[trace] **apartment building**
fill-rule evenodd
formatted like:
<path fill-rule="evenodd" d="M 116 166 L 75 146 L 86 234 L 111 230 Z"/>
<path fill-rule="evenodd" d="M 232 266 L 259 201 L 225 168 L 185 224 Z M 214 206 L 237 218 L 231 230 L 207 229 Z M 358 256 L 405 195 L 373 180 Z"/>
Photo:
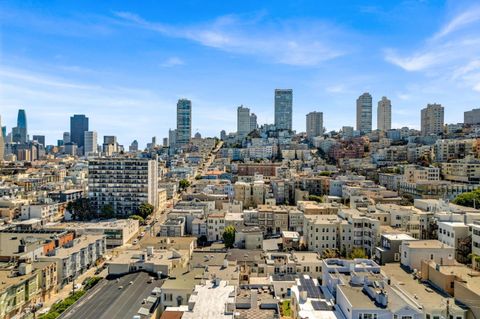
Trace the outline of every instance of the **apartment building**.
<path fill-rule="evenodd" d="M 442 177 L 446 180 L 457 182 L 468 183 L 476 183 L 480 182 L 480 161 L 476 159 L 470 158 L 466 158 L 464 159 L 452 160 L 452 161 L 440 163 Z"/>
<path fill-rule="evenodd" d="M 39 261 L 52 261 L 57 264 L 58 282 L 62 287 L 73 280 L 88 269 L 96 265 L 96 262 L 106 253 L 106 240 L 104 235 L 87 235 L 77 238 L 63 247 L 64 248 L 58 248 L 51 251 L 46 255 L 38 258 Z"/>
<path fill-rule="evenodd" d="M 339 220 L 336 216 L 322 215 L 305 215 L 303 229 L 304 241 L 309 251 L 314 251 L 320 254 L 327 249 L 337 249 L 339 244 L 338 235 Z"/>
<path fill-rule="evenodd" d="M 404 266 L 412 270 L 421 270 L 421 262 L 425 260 L 431 260 L 437 263 L 446 265 L 455 263 L 455 248 L 447 245 L 437 240 L 419 240 L 415 241 L 404 241 L 400 247 L 401 257 L 400 263 Z"/>
<path fill-rule="evenodd" d="M 160 225 L 160 230 L 158 234 L 159 236 L 164 237 L 181 237 L 185 235 L 185 228 L 186 230 L 185 222 L 186 218 L 184 217 L 178 217 L 176 218 L 168 218 L 164 223 Z"/>
<path fill-rule="evenodd" d="M 260 205 L 257 207 L 258 217 L 258 225 L 265 233 L 270 235 L 275 234 L 280 235 L 282 231 L 287 230 L 289 226 L 288 219 L 289 216 L 288 211 L 289 211 L 286 207 L 270 205 Z"/>
<path fill-rule="evenodd" d="M 148 203 L 158 209 L 158 164 L 157 160 L 121 158 L 97 158 L 88 161 L 88 170 L 89 174 L 88 183 L 89 190 L 88 195 L 95 210 L 99 213 L 105 205 L 111 205 L 116 216 L 127 216 L 135 213 L 142 203 Z"/>
<path fill-rule="evenodd" d="M 217 241 L 222 240 L 225 227 L 225 213 L 223 212 L 214 212 L 216 213 L 212 213 L 207 216 L 207 235 L 208 241 Z"/>

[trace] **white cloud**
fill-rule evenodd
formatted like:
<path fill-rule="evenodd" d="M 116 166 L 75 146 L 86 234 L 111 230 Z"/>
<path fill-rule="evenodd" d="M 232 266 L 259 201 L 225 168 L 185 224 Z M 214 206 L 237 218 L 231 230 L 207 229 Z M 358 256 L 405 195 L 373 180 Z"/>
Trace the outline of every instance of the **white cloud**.
<path fill-rule="evenodd" d="M 172 67 L 182 65 L 186 64 L 185 63 L 183 60 L 178 57 L 170 57 L 160 64 L 161 67 Z"/>
<path fill-rule="evenodd" d="M 319 22 L 305 21 L 299 23 L 292 21 L 260 25 L 258 19 L 250 20 L 243 20 L 234 15 L 222 16 L 211 22 L 202 24 L 179 27 L 160 23 L 147 21 L 138 15 L 128 12 L 116 12 L 115 14 L 119 19 L 119 23 L 132 27 L 137 27 L 147 29 L 169 37 L 188 39 L 202 45 L 231 53 L 247 55 L 255 55 L 276 63 L 299 66 L 313 66 L 345 54 L 347 49 L 338 46 L 338 37 L 344 34 L 334 26 Z"/>
<path fill-rule="evenodd" d="M 409 72 L 421 72 L 432 78 L 441 78 L 445 81 L 451 81 L 463 86 L 467 85 L 472 89 L 477 88 L 480 83 L 480 78 L 474 74 L 480 67 L 480 61 L 477 56 L 480 56 L 480 35 L 478 32 L 480 25 L 480 7 L 477 6 L 461 13 L 454 17 L 430 38 L 425 40 L 422 46 L 409 54 L 401 54 L 398 50 L 390 49 L 385 50 L 385 60 Z"/>
<path fill-rule="evenodd" d="M 451 20 L 438 32 L 433 36 L 433 39 L 439 39 L 459 30 L 475 22 L 480 21 L 480 7 L 475 7 L 463 12 L 455 17 Z"/>

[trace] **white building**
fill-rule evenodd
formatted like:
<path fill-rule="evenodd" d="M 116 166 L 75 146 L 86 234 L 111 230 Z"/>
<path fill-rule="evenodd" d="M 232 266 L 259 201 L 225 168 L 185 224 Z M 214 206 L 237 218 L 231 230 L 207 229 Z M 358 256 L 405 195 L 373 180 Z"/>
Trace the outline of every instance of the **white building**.
<path fill-rule="evenodd" d="M 425 260 L 432 260 L 436 263 L 446 265 L 451 265 L 455 263 L 455 248 L 447 245 L 437 240 L 420 240 L 416 241 L 404 241 L 400 247 L 401 259 L 401 264 L 413 270 L 414 269 L 421 270 L 421 262 Z"/>
<path fill-rule="evenodd" d="M 94 155 L 98 153 L 98 143 L 97 132 L 95 131 L 88 131 L 84 132 L 84 155 L 86 156 L 90 156 Z"/>

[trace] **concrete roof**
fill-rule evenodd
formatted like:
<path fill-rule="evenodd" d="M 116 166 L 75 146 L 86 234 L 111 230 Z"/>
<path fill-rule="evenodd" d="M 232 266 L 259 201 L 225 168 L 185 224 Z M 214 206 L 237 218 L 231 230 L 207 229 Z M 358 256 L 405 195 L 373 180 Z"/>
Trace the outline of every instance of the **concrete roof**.
<path fill-rule="evenodd" d="M 410 241 L 408 244 L 410 248 L 425 248 L 429 249 L 436 248 L 448 248 L 453 249 L 453 247 L 451 247 L 437 240 L 419 240 L 415 241 Z"/>
<path fill-rule="evenodd" d="M 194 300 L 195 304 L 192 310 L 184 313 L 182 319 L 196 319 L 200 318 L 219 319 L 223 318 L 228 319 L 232 318 L 232 314 L 225 314 L 225 305 L 227 302 L 234 303 L 235 299 L 233 294 L 235 291 L 235 287 L 231 285 L 227 285 L 226 281 L 221 281 L 219 285 L 214 285 L 210 280 L 204 285 L 197 285 L 195 288 L 195 293 L 190 296 L 189 303 Z"/>
<path fill-rule="evenodd" d="M 204 269 L 202 268 L 194 268 L 190 270 L 183 268 L 175 268 L 170 275 L 170 277 L 164 283 L 162 287 L 163 290 L 169 289 L 176 290 L 193 290 L 196 284 L 200 283 L 203 277 Z"/>

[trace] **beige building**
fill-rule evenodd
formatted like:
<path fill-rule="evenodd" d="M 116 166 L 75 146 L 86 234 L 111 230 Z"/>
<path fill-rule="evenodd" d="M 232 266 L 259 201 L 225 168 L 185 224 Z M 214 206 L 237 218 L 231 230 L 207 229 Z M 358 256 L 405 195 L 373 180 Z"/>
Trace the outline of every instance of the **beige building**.
<path fill-rule="evenodd" d="M 439 104 L 428 104 L 427 107 L 421 110 L 421 132 L 424 137 L 431 134 L 439 135 L 437 134 L 443 133 L 444 119 L 444 108 Z"/>

